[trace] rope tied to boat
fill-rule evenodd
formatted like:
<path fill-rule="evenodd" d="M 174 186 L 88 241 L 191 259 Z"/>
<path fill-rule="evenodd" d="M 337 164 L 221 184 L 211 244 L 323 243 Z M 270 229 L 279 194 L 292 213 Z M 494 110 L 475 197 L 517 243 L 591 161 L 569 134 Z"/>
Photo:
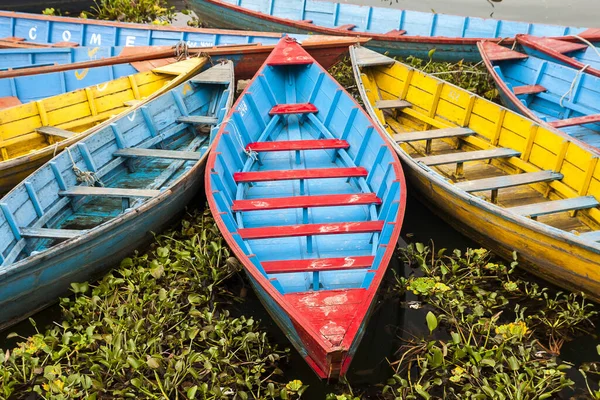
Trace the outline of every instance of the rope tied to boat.
<path fill-rule="evenodd" d="M 242 137 L 237 128 L 237 127 L 233 126 L 235 127 L 235 136 L 242 149 L 246 155 L 254 161 L 258 161 L 258 153 L 244 145 Z"/>
<path fill-rule="evenodd" d="M 572 92 L 575 86 L 575 81 L 576 83 L 580 76 L 589 66 L 590 68 L 590 64 L 586 64 L 579 70 L 577 72 L 572 82 L 571 83 L 570 87 L 567 92 L 566 91 L 560 99 L 559 103 L 561 107 L 564 107 L 563 102 L 567 95 L 571 95 Z"/>
<path fill-rule="evenodd" d="M 589 41 L 584 38 L 577 35 L 569 35 L 581 41 L 586 44 L 594 50 L 598 56 L 599 57 L 600 57 L 600 53 L 598 49 Z"/>
<path fill-rule="evenodd" d="M 84 171 L 78 168 L 73 158 L 68 146 L 66 149 L 72 163 L 72 169 L 76 177 L 77 182 L 83 183 L 89 186 L 96 186 L 96 183 L 103 187 L 104 187 L 103 182 L 96 176 L 95 172 L 89 171 Z"/>
<path fill-rule="evenodd" d="M 184 41 L 179 41 L 175 46 L 175 54 L 177 61 L 180 61 L 189 58 L 189 48 L 188 44 Z"/>

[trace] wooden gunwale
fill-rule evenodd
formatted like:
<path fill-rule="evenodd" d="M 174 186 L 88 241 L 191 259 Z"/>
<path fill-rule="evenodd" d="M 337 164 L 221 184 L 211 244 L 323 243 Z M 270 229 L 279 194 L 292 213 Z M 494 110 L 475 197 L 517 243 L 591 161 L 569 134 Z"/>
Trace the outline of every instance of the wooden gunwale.
<path fill-rule="evenodd" d="M 68 64 L 38 67 L 33 67 L 24 69 L 5 71 L 0 71 L 0 79 L 21 76 L 33 75 L 45 73 L 66 71 L 68 70 L 90 68 L 110 65 L 162 59 L 169 59 L 175 61 L 177 55 L 174 48 L 167 46 L 144 46 L 129 49 L 121 55 L 114 57 Z M 275 45 L 266 45 L 246 44 L 244 45 L 233 45 L 206 47 L 190 48 L 188 52 L 190 56 L 207 56 L 212 57 L 236 54 L 268 54 L 274 49 Z M 313 50 L 320 49 L 334 48 L 343 46 L 347 47 L 352 44 L 357 43 L 365 43 L 370 39 L 366 38 L 336 38 L 338 39 L 325 38 L 319 41 L 319 36 L 306 41 L 301 45 L 309 52 Z"/>
<path fill-rule="evenodd" d="M 441 217 L 452 222 L 457 229 L 498 252 L 505 257 L 510 257 L 513 250 L 521 251 L 520 262 L 545 279 L 574 290 L 584 290 L 596 301 L 600 301 L 600 280 L 596 271 L 589 275 L 586 271 L 595 271 L 600 263 L 600 243 L 595 243 L 568 231 L 512 213 L 506 209 L 458 189 L 450 180 L 439 173 L 434 173 L 435 169 L 421 165 L 398 144 L 393 144 L 407 171 L 407 177 L 423 195 L 423 200 Z M 576 140 L 555 129 L 539 126 L 534 123 L 527 132 L 522 133 L 528 159 L 533 145 L 540 146 L 542 130 L 544 136 L 553 135 L 563 143 L 548 163 L 553 164 L 564 155 L 564 146 L 568 146 L 568 151 L 585 158 L 578 167 L 573 165 L 571 159 L 569 168 L 580 168 L 577 173 L 584 176 L 580 187 L 563 182 L 568 176 L 547 186 L 550 191 L 549 200 L 589 195 L 589 180 L 598 175 L 586 170 L 585 166 L 596 168 L 599 153 L 588 147 L 584 147 Z M 373 71 L 368 67 L 361 68 L 357 62 L 356 47 L 352 47 L 351 54 L 355 78 L 366 108 L 371 116 L 378 115 L 369 92 L 379 96 L 378 92 L 384 89 L 374 84 Z M 514 229 L 509 236 L 524 243 L 535 241 L 535 245 L 541 247 L 562 243 L 561 247 L 552 247 L 553 255 L 529 253 L 521 247 L 515 249 L 503 238 L 485 236 L 497 224 L 507 229 Z M 595 207 L 588 209 L 578 222 L 592 231 L 600 229 L 600 211 Z M 555 263 L 560 254 L 571 257 L 563 248 L 575 248 L 582 265 L 574 269 L 565 264 L 559 265 Z M 513 171 L 533 172 L 540 169 L 536 165 L 521 159 L 509 159 L 506 166 Z M 456 99 L 468 96 L 477 97 L 479 102 L 487 102 L 481 98 L 451 84 L 444 83 Z M 485 137 L 490 136 L 487 140 L 476 137 L 467 137 L 463 139 L 466 147 L 472 144 L 479 148 L 490 140 L 493 132 L 488 132 Z M 460 126 L 461 117 L 453 117 L 458 122 L 448 121 L 441 115 L 436 118 L 439 127 Z M 420 84 L 442 81 L 415 70 L 421 78 Z M 413 69 L 391 59 L 388 67 L 398 66 L 401 71 Z M 518 116 L 500 106 L 493 105 L 498 112 L 502 110 L 511 118 Z M 468 222 L 460 220 L 460 214 L 469 214 L 474 219 Z M 377 119 L 379 126 L 392 121 Z M 477 226 L 485 228 L 483 232 L 477 232 Z M 449 208 L 461 213 L 455 216 Z M 403 126 L 411 128 L 407 119 Z M 490 116 L 488 122 L 492 124 L 494 116 Z M 467 105 L 467 112 L 474 107 Z M 440 112 L 447 117 L 447 110 Z M 386 92 L 384 98 L 389 98 L 390 94 Z M 429 122 L 421 119 L 421 125 Z M 561 160 L 561 172 L 565 161 Z M 469 128 L 475 128 L 469 123 Z"/>

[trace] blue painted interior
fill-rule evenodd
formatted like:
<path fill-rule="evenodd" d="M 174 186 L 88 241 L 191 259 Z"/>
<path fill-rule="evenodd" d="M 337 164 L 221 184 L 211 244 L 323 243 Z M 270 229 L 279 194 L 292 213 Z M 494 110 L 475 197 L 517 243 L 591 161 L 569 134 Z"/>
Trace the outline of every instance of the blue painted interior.
<path fill-rule="evenodd" d="M 120 23 L 113 26 L 109 24 L 101 25 L 88 20 L 85 24 L 74 22 L 66 22 L 72 19 L 66 19 L 62 21 L 45 21 L 31 18 L 25 13 L 13 13 L 14 17 L 0 17 L 0 38 L 17 37 L 37 43 L 73 42 L 83 46 L 136 46 L 159 45 L 175 45 L 181 41 L 185 42 L 191 47 L 200 47 L 231 44 L 260 43 L 265 44 L 274 44 L 279 41 L 279 37 L 255 35 L 248 35 L 243 32 L 222 34 L 200 29 L 185 31 L 175 28 L 152 29 L 150 25 Z M 304 39 L 306 35 L 293 35 L 299 40 Z"/>
<path fill-rule="evenodd" d="M 0 70 L 17 69 L 25 68 L 87 61 L 116 56 L 122 51 L 123 47 L 88 47 L 66 48 L 11 49 L 4 49 L 0 50 Z"/>
<path fill-rule="evenodd" d="M 74 166 L 83 171 L 93 172 L 105 187 L 164 190 L 170 187 L 197 162 L 145 157 L 134 159 L 119 158 L 113 154 L 117 149 L 134 147 L 192 151 L 205 154 L 217 128 L 213 127 L 210 133 L 186 123 L 177 123 L 176 118 L 186 115 L 217 116 L 220 123 L 226 114 L 231 100 L 232 84 L 197 84 L 190 81 L 155 99 L 140 109 L 133 110 L 59 154 L 31 175 L 0 200 L 1 209 L 0 216 L 0 277 L 7 267 L 32 255 L 52 248 L 64 240 L 21 238 L 19 232 L 21 227 L 31 227 L 42 218 L 50 218 L 41 228 L 76 229 L 92 229 L 125 213 L 134 213 L 147 199 L 132 199 L 124 211 L 122 199 L 91 196 L 64 197 L 58 191 L 82 184 L 76 177 Z M 44 270 L 34 279 L 51 282 L 81 266 L 65 262 L 64 266 Z M 9 287 L 0 284 L 0 300 L 9 299 L 21 292 L 34 288 L 23 281 Z M 118 244 L 106 241 L 104 252 L 116 251 L 127 245 L 126 241 Z M 130 225 L 128 234 L 133 237 L 141 235 Z"/>
<path fill-rule="evenodd" d="M 315 64 L 307 65 L 267 66 L 251 84 L 239 102 L 232 116 L 225 124 L 221 138 L 215 145 L 216 159 L 210 180 L 216 204 L 229 231 L 241 249 L 249 255 L 257 270 L 261 271 L 281 293 L 348 288 L 369 288 L 374 273 L 366 271 L 384 267 L 380 262 L 391 237 L 394 224 L 385 224 L 382 233 L 321 235 L 308 237 L 244 240 L 236 233 L 239 228 L 250 228 L 289 225 L 380 220 L 395 222 L 401 188 L 390 163 L 397 162 L 381 136 L 374 132 L 365 113 L 357 108 L 351 97 Z M 380 206 L 370 205 L 236 212 L 231 210 L 233 200 L 313 195 L 365 193 L 376 192 L 383 202 Z M 319 168 L 353 167 L 362 166 L 370 172 L 368 178 L 292 180 L 235 184 L 233 177 L 234 172 Z M 373 265 L 366 269 L 338 271 L 265 274 L 261 265 L 262 261 L 309 259 L 375 255 Z M 336 138 L 348 140 L 350 147 L 345 150 L 320 150 L 275 152 L 248 155 L 243 149 L 251 142 L 322 139 Z M 268 112 L 277 104 L 306 103 L 313 103 L 320 110 L 316 114 L 272 116 Z"/>
<path fill-rule="evenodd" d="M 565 53 L 566 56 L 571 57 L 576 60 L 584 64 L 596 69 L 600 69 L 600 43 L 591 43 L 596 47 L 594 48 L 588 46 L 586 49 L 569 52 Z M 559 63 L 562 65 L 566 65 L 559 60 L 544 53 L 535 49 L 525 46 L 521 46 L 525 53 L 542 59 Z"/>
<path fill-rule="evenodd" d="M 583 28 L 490 19 L 439 14 L 380 7 L 359 6 L 351 4 L 310 0 L 297 1 L 281 0 L 220 0 L 226 3 L 242 6 L 248 9 L 279 17 L 295 20 L 312 20 L 313 24 L 331 28 L 352 24 L 356 26 L 355 31 L 359 31 L 375 33 L 385 33 L 397 29 L 406 31 L 406 35 L 459 37 L 474 38 L 512 37 L 517 34 L 524 33 L 540 36 L 559 36 L 583 32 Z M 202 0 L 194 0 L 201 4 Z"/>
<path fill-rule="evenodd" d="M 515 86 L 530 85 L 541 85 L 548 90 L 537 94 L 526 94 L 518 96 L 519 100 L 532 111 L 540 119 L 547 122 L 600 113 L 600 79 L 585 73 L 580 73 L 575 69 L 529 55 L 528 59 L 498 61 L 494 62 L 494 69 L 512 91 Z M 594 123 L 583 125 L 560 128 L 566 133 L 596 147 L 600 147 L 600 124 Z M 513 110 L 519 111 L 505 95 L 504 99 Z"/>

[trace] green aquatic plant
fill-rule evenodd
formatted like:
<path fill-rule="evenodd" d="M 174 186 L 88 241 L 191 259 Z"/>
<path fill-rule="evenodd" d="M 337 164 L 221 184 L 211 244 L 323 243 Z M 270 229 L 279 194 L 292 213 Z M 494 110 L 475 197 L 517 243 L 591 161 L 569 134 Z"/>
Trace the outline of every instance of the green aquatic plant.
<path fill-rule="evenodd" d="M 509 266 L 495 260 L 490 252 L 484 249 L 455 250 L 450 253 L 445 249 L 438 250 L 420 243 L 414 243 L 399 251 L 402 260 L 414 269 L 414 276 L 396 278 L 396 290 L 400 292 L 412 292 L 430 309 L 425 318 L 429 332 L 435 339 L 415 338 L 400 349 L 401 358 L 391 363 L 395 374 L 382 391 L 385 398 L 512 399 L 546 399 L 575 384 L 564 372 L 572 365 L 557 359 L 562 343 L 590 330 L 597 312 L 582 294 L 550 293 L 548 289 L 521 278 L 517 270 L 518 258 L 515 253 Z M 596 364 L 589 363 L 581 373 L 597 370 Z M 436 291 L 436 286 L 444 288 Z"/>
<path fill-rule="evenodd" d="M 104 20 L 109 20 L 125 22 L 146 23 L 150 23 L 160 25 L 167 25 L 171 23 L 175 16 L 175 7 L 169 5 L 166 0 L 94 0 L 95 4 L 91 7 L 91 11 L 84 12 L 87 17 Z"/>
<path fill-rule="evenodd" d="M 225 283 L 238 273 L 240 266 L 225 244 L 209 212 L 205 211 L 190 216 L 182 221 L 179 228 L 159 236 L 149 251 L 123 260 L 120 266 L 96 283 L 76 283 L 72 285 L 74 296 L 62 299 L 63 320 L 56 322 L 45 331 L 22 339 L 18 347 L 0 352 L 0 398 L 22 399 L 36 397 L 58 399 L 133 398 L 180 399 L 229 398 L 233 399 L 266 398 L 297 399 L 307 388 L 299 381 L 281 383 L 279 365 L 289 351 L 275 348 L 254 319 L 230 314 L 228 306 L 239 299 L 227 290 Z"/>

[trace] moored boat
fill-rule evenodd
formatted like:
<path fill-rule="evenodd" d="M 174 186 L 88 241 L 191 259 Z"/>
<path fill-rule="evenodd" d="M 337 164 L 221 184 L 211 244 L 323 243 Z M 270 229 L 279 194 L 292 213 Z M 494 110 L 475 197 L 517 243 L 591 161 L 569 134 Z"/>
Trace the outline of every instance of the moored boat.
<path fill-rule="evenodd" d="M 220 129 L 207 164 L 205 183 L 208 201 L 218 227 L 244 267 L 257 294 L 274 319 L 307 362 L 321 378 L 336 378 L 345 374 L 356 351 L 374 303 L 374 298 L 397 242 L 405 209 L 406 189 L 400 163 L 383 135 L 347 92 L 292 39 L 282 39 L 242 94 Z"/>
<path fill-rule="evenodd" d="M 213 133 L 228 111 L 233 99 L 234 87 L 232 63 L 224 63 L 213 67 L 188 80 L 178 80 L 179 85 L 146 103 L 135 106 L 126 114 L 106 122 L 96 131 L 55 157 L 37 170 L 0 200 L 0 329 L 24 318 L 57 299 L 68 291 L 70 283 L 91 280 L 119 261 L 134 249 L 151 239 L 151 232 L 158 232 L 177 216 L 202 186 L 204 164 Z"/>
<path fill-rule="evenodd" d="M 580 70 L 502 47 L 492 43 L 481 42 L 478 45 L 487 69 L 493 78 L 500 95 L 506 106 L 522 114 L 543 124 L 556 128 L 594 148 L 600 148 L 600 77 L 586 73 L 587 69 Z M 557 49 L 581 48 L 579 44 L 567 43 Z"/>
<path fill-rule="evenodd" d="M 122 77 L 74 91 L 61 93 L 70 79 L 65 79 L 61 73 L 40 75 L 28 86 L 16 80 L 16 85 L 19 89 L 18 93 L 24 93 L 30 96 L 27 100 L 42 98 L 34 103 L 16 105 L 0 111 L 0 194 L 6 193 L 54 155 L 92 132 L 96 125 L 127 110 L 130 106 L 153 97 L 168 89 L 171 82 L 177 82 L 196 73 L 207 61 L 206 57 L 188 59 L 148 71 Z M 0 102 L 6 105 L 24 100 L 22 97 L 2 97 Z M 55 88 L 60 94 L 46 98 L 45 95 Z"/>
<path fill-rule="evenodd" d="M 329 35 L 346 35 L 372 38 L 367 47 L 393 56 L 413 56 L 425 59 L 430 58 L 430 51 L 434 49 L 433 58 L 437 61 L 481 61 L 476 46 L 477 42 L 486 39 L 500 41 L 506 45 L 512 45 L 515 34 L 526 33 L 540 36 L 557 37 L 574 34 L 585 36 L 598 32 L 592 29 L 459 16 L 405 10 L 383 7 L 362 6 L 333 1 L 327 2 L 311 0 L 300 1 L 272 0 L 191 0 L 196 12 L 203 20 L 221 27 L 279 32 L 304 33 L 315 33 Z"/>
<path fill-rule="evenodd" d="M 92 54 L 92 60 L 55 65 L 36 66 L 31 64 L 31 60 L 41 49 L 19 50 L 30 57 L 29 67 L 26 60 L 22 60 L 19 64 L 22 68 L 0 71 L 0 79 L 64 71 L 77 70 L 77 87 L 73 87 L 71 90 L 93 84 L 88 82 L 81 82 L 91 68 L 111 66 L 113 71 L 107 68 L 103 71 L 120 76 L 114 70 L 128 64 L 138 71 L 144 71 L 162 65 L 169 64 L 183 57 L 198 55 L 203 56 L 211 56 L 213 60 L 226 59 L 234 62 L 236 79 L 250 79 L 273 49 L 274 45 L 263 45 L 258 43 L 235 45 L 222 45 L 210 47 L 195 48 L 179 45 L 174 47 L 168 46 L 145 46 L 118 48 L 110 50 L 114 53 L 119 52 L 118 56 L 102 58 L 94 57 L 97 48 L 86 48 L 85 52 Z M 303 39 L 301 43 L 310 54 L 326 68 L 330 67 L 346 54 L 349 46 L 355 43 L 366 43 L 369 39 L 359 38 L 313 35 Z M 127 74 L 135 73 L 133 69 L 129 68 Z M 112 75 L 103 80 L 112 79 Z M 1 60 L 3 50 L 0 51 Z"/>
<path fill-rule="evenodd" d="M 375 52 L 361 47 L 353 47 L 350 52 L 358 88 L 367 110 L 380 127 L 385 128 L 402 162 L 409 182 L 429 208 L 458 230 L 507 259 L 512 259 L 513 251 L 517 253 L 519 265 L 545 279 L 572 290 L 583 291 L 596 301 L 600 301 L 600 192 L 600 170 L 597 153 L 558 131 L 535 122 L 460 88 Z"/>
<path fill-rule="evenodd" d="M 235 30 L 164 26 L 148 24 L 127 23 L 112 21 L 22 13 L 6 11 L 0 11 L 0 47 L 20 47 L 30 45 L 86 46 L 92 47 L 101 46 L 174 46 L 183 41 L 190 47 L 210 47 L 220 45 L 235 45 L 253 43 L 260 43 L 264 45 L 277 43 L 284 34 L 265 32 L 251 32 Z M 303 35 L 294 35 L 298 39 L 305 39 Z"/>

